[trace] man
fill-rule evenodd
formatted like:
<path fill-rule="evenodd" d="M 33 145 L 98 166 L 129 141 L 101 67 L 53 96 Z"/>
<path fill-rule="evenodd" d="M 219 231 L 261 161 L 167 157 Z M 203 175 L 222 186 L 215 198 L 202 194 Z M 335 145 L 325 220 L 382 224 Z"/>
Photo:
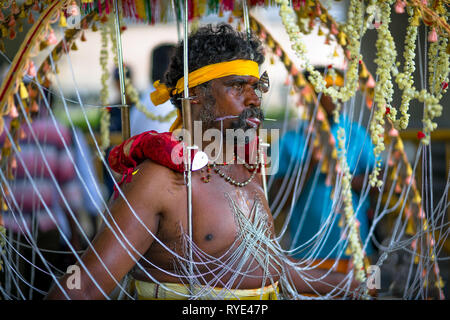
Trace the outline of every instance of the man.
<path fill-rule="evenodd" d="M 141 102 L 147 110 L 158 116 L 163 116 L 169 114 L 175 107 L 168 101 L 160 105 L 156 108 L 148 97 L 155 89 L 152 84 L 157 81 L 163 79 L 164 75 L 168 68 L 172 54 L 176 45 L 173 44 L 160 44 L 152 50 L 150 62 L 151 85 L 145 91 L 141 98 Z M 170 123 L 174 120 L 167 122 L 161 122 L 156 120 L 152 120 L 144 115 L 140 110 L 135 107 L 130 110 L 130 124 L 131 136 L 133 136 L 149 130 L 154 130 L 158 132 L 167 132 L 170 127 Z"/>
<path fill-rule="evenodd" d="M 68 289 L 68 274 L 59 281 L 67 296 L 56 285 L 47 298 L 99 299 L 110 293 L 127 273 L 133 277 L 138 298 L 145 299 L 169 298 L 182 299 L 190 298 L 239 299 L 277 299 L 280 284 L 283 295 L 296 297 L 296 291 L 326 293 L 338 287 L 354 289 L 358 284 L 346 275 L 337 273 L 327 274 L 291 260 L 285 256 L 274 238 L 273 222 L 262 186 L 261 175 L 255 173 L 248 164 L 218 164 L 208 178 L 200 170 L 192 172 L 192 211 L 193 233 L 192 242 L 188 236 L 187 190 L 183 171 L 173 164 L 166 147 L 172 142 L 165 140 L 166 135 L 150 132 L 125 141 L 117 156 L 113 152 L 112 165 L 134 163 L 127 171 L 127 183 L 120 188 L 128 201 L 119 196 L 110 207 L 112 218 L 108 216 L 109 227 L 103 226 L 93 243 L 97 256 L 91 248 L 82 257 L 80 289 Z M 228 25 L 222 24 L 215 27 L 209 25 L 201 28 L 189 37 L 189 82 L 193 120 L 201 120 L 204 130 L 214 128 L 223 130 L 256 125 L 260 120 L 260 99 L 255 92 L 259 85 L 259 66 L 264 59 L 260 42 L 234 30 Z M 162 103 L 170 97 L 178 109 L 183 91 L 183 43 L 177 47 L 164 83 L 155 85 L 157 91 L 153 98 L 155 104 Z M 153 158 L 141 162 L 128 158 L 123 161 L 123 156 L 134 154 L 136 147 L 140 156 L 147 154 Z M 138 147 L 152 139 L 159 139 L 148 149 Z M 173 129 L 181 126 L 179 119 L 173 124 Z"/>

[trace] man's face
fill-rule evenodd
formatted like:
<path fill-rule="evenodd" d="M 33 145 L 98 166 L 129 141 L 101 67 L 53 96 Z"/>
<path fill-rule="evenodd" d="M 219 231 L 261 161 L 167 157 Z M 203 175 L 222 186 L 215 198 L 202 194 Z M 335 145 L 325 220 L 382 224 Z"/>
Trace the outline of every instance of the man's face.
<path fill-rule="evenodd" d="M 214 108 L 206 107 L 206 113 L 210 114 L 204 118 L 215 119 L 223 118 L 223 129 L 241 129 L 245 130 L 258 127 L 263 119 L 263 114 L 260 108 L 261 102 L 260 96 L 257 95 L 259 79 L 252 76 L 228 76 L 210 81 L 210 93 L 214 102 Z M 220 121 L 216 120 L 211 126 L 220 129 L 221 125 Z"/>

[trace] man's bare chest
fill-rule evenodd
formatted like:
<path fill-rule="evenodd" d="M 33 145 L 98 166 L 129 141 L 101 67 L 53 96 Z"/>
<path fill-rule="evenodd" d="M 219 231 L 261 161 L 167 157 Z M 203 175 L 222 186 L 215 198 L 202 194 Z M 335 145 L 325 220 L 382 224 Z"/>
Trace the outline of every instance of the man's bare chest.
<path fill-rule="evenodd" d="M 197 248 L 208 255 L 219 256 L 235 244 L 242 232 L 257 225 L 268 236 L 273 230 L 269 208 L 262 189 L 256 180 L 244 187 L 237 187 L 214 175 L 208 184 L 201 181 L 199 173 L 193 175 L 192 184 L 192 238 Z M 186 237 L 189 233 L 188 220 L 188 206 L 186 190 L 178 190 L 171 201 L 167 212 L 161 217 L 158 235 L 163 243 L 178 251 L 185 246 Z"/>

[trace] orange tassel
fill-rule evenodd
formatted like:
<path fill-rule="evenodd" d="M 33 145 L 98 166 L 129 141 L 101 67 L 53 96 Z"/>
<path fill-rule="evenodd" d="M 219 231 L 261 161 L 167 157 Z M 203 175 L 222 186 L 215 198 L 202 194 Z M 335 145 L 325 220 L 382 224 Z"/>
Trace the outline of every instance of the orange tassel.
<path fill-rule="evenodd" d="M 35 20 L 33 15 L 31 11 L 28 16 L 27 22 L 30 24 L 34 24 Z"/>

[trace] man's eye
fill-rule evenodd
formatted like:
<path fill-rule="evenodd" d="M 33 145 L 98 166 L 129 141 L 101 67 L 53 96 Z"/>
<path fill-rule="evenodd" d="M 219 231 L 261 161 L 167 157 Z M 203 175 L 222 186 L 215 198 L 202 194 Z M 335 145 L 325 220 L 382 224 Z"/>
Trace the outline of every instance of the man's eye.
<path fill-rule="evenodd" d="M 243 86 L 242 85 L 241 83 L 236 83 L 232 85 L 232 88 L 237 90 L 241 90 Z"/>

